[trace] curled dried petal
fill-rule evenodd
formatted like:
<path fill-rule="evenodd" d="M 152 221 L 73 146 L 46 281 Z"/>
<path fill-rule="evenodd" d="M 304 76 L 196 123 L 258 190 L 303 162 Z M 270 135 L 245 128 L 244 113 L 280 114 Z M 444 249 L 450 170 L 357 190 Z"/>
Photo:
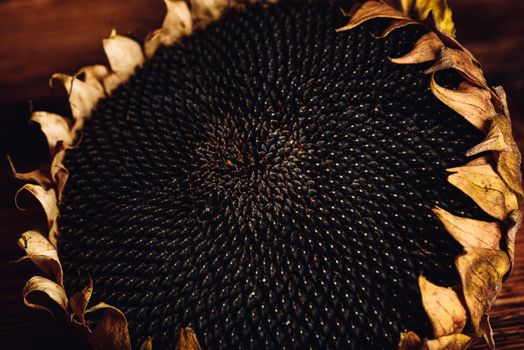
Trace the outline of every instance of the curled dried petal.
<path fill-rule="evenodd" d="M 440 52 L 444 45 L 438 36 L 434 32 L 430 32 L 426 34 L 419 38 L 414 47 L 410 52 L 403 56 L 398 58 L 390 58 L 391 61 L 398 64 L 413 64 L 422 63 L 430 61 L 434 61 L 438 56 Z"/>
<path fill-rule="evenodd" d="M 73 295 L 70 300 L 69 303 L 71 310 L 81 324 L 85 324 L 85 312 L 93 291 L 93 282 L 90 277 L 88 285 L 78 292 Z"/>
<path fill-rule="evenodd" d="M 51 176 L 56 188 L 57 197 L 59 202 L 60 201 L 65 184 L 69 176 L 69 172 L 68 171 L 63 164 L 63 160 L 65 155 L 65 148 L 56 154 L 52 161 L 51 168 L 50 167 Z"/>
<path fill-rule="evenodd" d="M 141 345 L 139 349 L 140 350 L 153 350 L 152 343 L 152 339 L 151 337 L 147 337 L 146 339 Z"/>
<path fill-rule="evenodd" d="M 34 182 L 46 188 L 51 186 L 52 182 L 50 173 L 50 169 L 48 165 L 44 165 L 40 168 L 30 172 L 24 173 L 17 172 L 13 162 L 9 156 L 7 158 L 11 168 L 12 174 L 13 172 L 14 177 L 20 180 L 30 182 Z"/>
<path fill-rule="evenodd" d="M 481 88 L 476 87 L 469 83 L 465 82 L 461 83 L 457 90 L 448 89 L 443 87 L 436 83 L 434 75 L 431 80 L 430 87 L 434 95 L 442 102 L 459 114 L 476 127 L 481 130 L 486 130 L 488 126 L 488 122 L 496 113 L 490 100 L 491 96 L 489 91 Z"/>
<path fill-rule="evenodd" d="M 460 276 L 466 303 L 470 315 L 471 321 L 477 335 L 481 335 L 480 323 L 482 319 L 491 307 L 497 295 L 501 291 L 503 277 L 508 272 L 510 265 L 509 259 L 506 253 L 500 250 L 496 250 L 479 248 L 465 248 L 467 253 L 456 258 L 456 266 Z"/>
<path fill-rule="evenodd" d="M 381 35 L 377 37 L 380 38 L 384 38 L 388 36 L 394 31 L 401 28 L 411 25 L 417 24 L 417 22 L 410 19 L 396 19 L 398 20 L 393 20 L 383 31 Z"/>
<path fill-rule="evenodd" d="M 32 194 L 40 203 L 45 211 L 48 223 L 48 227 L 51 228 L 56 219 L 58 215 L 58 210 L 56 194 L 54 189 L 46 189 L 42 186 L 30 184 L 26 184 L 18 191 L 15 198 L 17 197 L 20 192 L 25 190 Z"/>
<path fill-rule="evenodd" d="M 188 327 L 180 329 L 179 333 L 179 337 L 177 345 L 176 350 L 200 350 L 201 348 L 197 339 L 196 335 L 192 329 Z"/>
<path fill-rule="evenodd" d="M 454 69 L 472 84 L 482 88 L 488 89 L 485 78 L 481 69 L 477 66 L 469 55 L 465 51 L 444 46 L 440 52 L 440 56 L 433 66 L 426 70 L 426 73 L 433 73 L 441 70 L 450 69 Z"/>
<path fill-rule="evenodd" d="M 468 166 L 468 165 L 447 170 L 454 173 L 448 177 L 448 181 L 471 198 L 488 214 L 504 222 L 507 215 L 518 208 L 518 204 L 516 196 L 510 190 L 499 176 L 493 169 L 492 165 L 486 164 L 487 165 Z"/>
<path fill-rule="evenodd" d="M 56 249 L 47 238 L 39 232 L 34 230 L 30 230 L 23 233 L 18 241 L 19 246 L 26 251 L 26 256 L 17 261 L 28 258 L 44 272 L 50 276 L 61 286 L 63 286 L 63 273 L 62 268 Z"/>
<path fill-rule="evenodd" d="M 520 210 L 516 210 L 510 214 L 508 219 L 509 223 L 507 228 L 505 244 L 506 245 L 505 250 L 508 254 L 512 269 L 513 265 L 515 249 L 515 243 L 516 235 L 522 223 L 522 214 Z M 506 278 L 509 276 L 507 275 L 504 277 Z M 510 271 L 509 270 L 508 275 Z"/>
<path fill-rule="evenodd" d="M 88 342 L 98 349 L 105 350 L 131 350 L 131 345 L 127 321 L 123 313 L 115 307 L 105 303 L 100 303 L 84 311 L 84 315 L 95 312 L 96 311 L 103 310 L 102 316 L 98 321 L 96 327 L 88 337 Z"/>
<path fill-rule="evenodd" d="M 384 18 L 399 19 L 403 20 L 407 19 L 406 16 L 392 7 L 380 1 L 367 1 L 360 7 L 357 10 L 346 25 L 342 27 L 337 29 L 337 33 L 338 32 L 349 30 L 355 28 L 363 23 L 376 18 Z"/>
<path fill-rule="evenodd" d="M 30 121 L 34 122 L 40 125 L 42 131 L 46 138 L 49 148 L 51 156 L 55 155 L 57 151 L 57 144 L 60 142 L 65 145 L 71 145 L 73 142 L 73 136 L 68 121 L 63 117 L 56 114 L 44 112 L 34 112 L 31 117 Z"/>
<path fill-rule="evenodd" d="M 43 310 L 49 313 L 53 316 L 51 310 L 46 307 L 42 305 L 30 302 L 28 300 L 29 295 L 36 292 L 44 293 L 53 301 L 65 311 L 67 310 L 67 297 L 64 290 L 62 286 L 46 278 L 39 276 L 32 276 L 29 280 L 25 285 L 22 291 L 23 301 L 25 305 L 31 308 Z"/>
<path fill-rule="evenodd" d="M 108 69 L 103 65 L 95 65 L 91 66 L 88 66 L 81 69 L 76 75 L 76 77 L 84 76 L 81 80 L 98 90 L 99 92 L 104 93 L 103 80 L 109 73 Z"/>
<path fill-rule="evenodd" d="M 487 222 L 468 218 L 460 217 L 454 215 L 441 208 L 437 207 L 432 210 L 443 224 L 445 228 L 463 247 L 482 248 L 498 249 L 502 234 L 501 229 L 499 224 L 495 222 Z"/>
<path fill-rule="evenodd" d="M 435 337 L 440 337 L 460 332 L 462 331 L 466 323 L 467 317 L 466 312 L 459 299 L 457 293 L 450 288 L 440 287 L 428 281 L 422 274 L 419 278 L 419 286 L 422 297 L 422 302 L 425 310 L 431 322 L 433 329 L 433 333 Z"/>

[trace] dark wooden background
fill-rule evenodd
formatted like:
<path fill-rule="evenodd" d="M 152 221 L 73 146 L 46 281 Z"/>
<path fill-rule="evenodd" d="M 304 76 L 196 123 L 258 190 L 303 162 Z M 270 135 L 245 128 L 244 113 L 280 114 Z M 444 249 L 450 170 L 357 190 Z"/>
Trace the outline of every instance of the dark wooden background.
<path fill-rule="evenodd" d="M 26 280 L 37 271 L 30 262 L 10 263 L 23 255 L 16 244 L 17 235 L 28 229 L 44 225 L 44 219 L 35 202 L 28 198 L 20 198 L 27 211 L 21 212 L 15 208 L 13 196 L 22 183 L 12 179 L 5 156 L 11 155 L 21 170 L 27 170 L 45 158 L 45 143 L 37 129 L 28 125 L 31 110 L 45 110 L 67 113 L 63 91 L 49 88 L 48 79 L 53 72 L 74 73 L 80 66 L 105 62 L 100 39 L 108 35 L 112 26 L 139 39 L 149 30 L 160 26 L 164 11 L 162 0 L 0 0 L 0 349 L 51 349 L 72 348 L 81 349 L 87 347 L 64 324 L 63 320 L 54 320 L 45 313 L 26 309 L 21 302 L 21 290 Z M 514 124 L 514 131 L 520 146 L 524 147 L 524 0 L 448 0 L 454 10 L 459 38 L 482 62 L 489 83 L 503 85 L 506 89 Z M 524 349 L 524 232 L 520 233 L 518 241 L 516 268 L 492 312 L 492 322 L 499 349 Z"/>

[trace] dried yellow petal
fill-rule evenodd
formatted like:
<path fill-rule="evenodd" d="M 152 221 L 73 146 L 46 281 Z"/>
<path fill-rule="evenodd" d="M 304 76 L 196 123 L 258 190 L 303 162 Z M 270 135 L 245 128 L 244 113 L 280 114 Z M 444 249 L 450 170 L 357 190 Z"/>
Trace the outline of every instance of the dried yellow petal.
<path fill-rule="evenodd" d="M 456 258 L 456 266 L 460 276 L 464 293 L 464 297 L 468 308 L 472 324 L 477 334 L 481 333 L 480 326 L 480 322 L 493 303 L 502 286 L 502 279 L 509 269 L 510 265 L 509 259 L 506 253 L 500 250 L 485 249 L 479 248 L 465 248 L 467 253 Z"/>
<path fill-rule="evenodd" d="M 442 102 L 459 114 L 476 127 L 481 130 L 486 130 L 488 126 L 488 122 L 496 113 L 490 100 L 491 96 L 488 90 L 476 87 L 469 83 L 465 82 L 461 83 L 457 90 L 448 89 L 443 87 L 436 83 L 434 75 L 431 80 L 430 87 L 434 95 Z"/>
<path fill-rule="evenodd" d="M 475 85 L 482 88 L 488 89 L 485 78 L 481 69 L 474 62 L 469 54 L 463 50 L 459 49 L 456 49 L 444 46 L 440 52 L 440 56 L 433 66 L 426 70 L 426 73 L 433 73 L 441 70 L 450 69 L 454 69 L 466 79 L 466 80 Z"/>
<path fill-rule="evenodd" d="M 440 287 L 428 281 L 425 277 L 421 275 L 418 280 L 424 308 L 431 322 L 433 329 L 433 333 L 435 337 L 439 337 L 456 333 L 461 332 L 465 325 L 467 320 L 466 311 L 462 305 L 455 291 L 450 288 Z"/>
<path fill-rule="evenodd" d="M 498 249 L 502 234 L 499 223 L 493 222 L 487 222 L 468 218 L 460 217 L 454 215 L 441 208 L 437 207 L 433 209 L 433 211 L 443 224 L 445 228 L 463 247 L 482 248 Z"/>
<path fill-rule="evenodd" d="M 201 348 L 197 339 L 196 335 L 192 329 L 188 327 L 180 329 L 178 342 L 176 348 L 176 350 L 200 350 Z"/>
<path fill-rule="evenodd" d="M 395 63 L 400 64 L 413 64 L 422 63 L 430 61 L 434 61 L 438 56 L 444 44 L 443 44 L 438 35 L 433 32 L 429 32 L 421 37 L 416 43 L 414 47 L 410 52 L 403 56 L 398 58 L 391 58 L 390 60 Z"/>
<path fill-rule="evenodd" d="M 44 272 L 50 276 L 61 286 L 63 286 L 63 273 L 62 268 L 56 249 L 46 237 L 39 232 L 34 230 L 30 230 L 23 233 L 18 241 L 18 245 L 26 251 L 26 256 L 17 261 L 28 258 Z"/>
<path fill-rule="evenodd" d="M 25 305 L 31 308 L 43 310 L 49 313 L 53 316 L 51 310 L 44 306 L 39 304 L 28 301 L 29 295 L 35 292 L 39 292 L 45 294 L 53 301 L 65 311 L 67 310 L 67 297 L 64 290 L 62 286 L 46 278 L 39 276 L 32 276 L 29 280 L 25 285 L 22 291 L 23 301 Z"/>
<path fill-rule="evenodd" d="M 55 155 L 57 151 L 57 144 L 61 141 L 64 145 L 68 146 L 73 143 L 73 136 L 68 121 L 63 117 L 56 114 L 44 112 L 34 112 L 31 117 L 30 121 L 34 122 L 40 125 L 42 131 L 46 138 L 49 148 L 51 156 Z"/>
<path fill-rule="evenodd" d="M 349 30 L 354 28 L 369 20 L 377 18 L 406 19 L 406 16 L 392 7 L 382 2 L 378 1 L 367 1 L 359 8 L 357 10 L 351 18 L 348 24 L 342 27 L 337 29 L 337 33 L 338 32 Z"/>
<path fill-rule="evenodd" d="M 448 177 L 448 181 L 471 198 L 488 214 L 504 222 L 507 215 L 518 208 L 517 198 L 510 190 L 494 170 L 490 164 L 485 165 L 471 166 L 465 166 L 449 169 L 447 171 L 456 172 Z"/>

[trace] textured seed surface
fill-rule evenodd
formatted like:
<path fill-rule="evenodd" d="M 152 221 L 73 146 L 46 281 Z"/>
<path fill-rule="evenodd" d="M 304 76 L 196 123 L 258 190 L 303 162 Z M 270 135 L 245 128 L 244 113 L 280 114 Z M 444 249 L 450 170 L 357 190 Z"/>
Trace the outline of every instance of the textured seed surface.
<path fill-rule="evenodd" d="M 334 32 L 344 21 L 338 9 L 327 5 L 283 4 L 264 10 L 255 7 L 242 14 L 234 13 L 176 46 L 162 50 L 109 98 L 102 101 L 85 127 L 79 147 L 69 152 L 65 163 L 71 174 L 61 204 L 59 249 L 65 269 L 67 288 L 79 289 L 90 275 L 95 282 L 94 300 L 111 303 L 125 311 L 135 343 L 152 335 L 155 348 L 174 348 L 178 328 L 191 326 L 205 348 L 309 348 L 394 349 L 403 330 L 412 330 L 429 337 L 431 328 L 422 309 L 416 277 L 423 272 L 432 282 L 451 286 L 459 281 L 452 264 L 460 248 L 441 227 L 431 210 L 435 203 L 458 215 L 480 217 L 480 211 L 463 195 L 447 183 L 445 168 L 465 164 L 464 151 L 480 141 L 479 132 L 432 97 L 425 65 L 405 66 L 391 64 L 387 58 L 407 53 L 421 33 L 409 28 L 397 31 L 387 39 L 375 39 L 372 35 L 382 24 L 367 24 L 351 32 Z"/>

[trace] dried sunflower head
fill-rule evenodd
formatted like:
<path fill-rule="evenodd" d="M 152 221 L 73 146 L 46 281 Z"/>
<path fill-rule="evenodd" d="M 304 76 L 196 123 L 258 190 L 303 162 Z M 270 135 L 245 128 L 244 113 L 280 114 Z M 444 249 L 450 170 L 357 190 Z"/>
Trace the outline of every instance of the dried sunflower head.
<path fill-rule="evenodd" d="M 80 76 L 55 75 L 69 88 L 74 124 L 49 113 L 36 114 L 33 119 L 42 125 L 55 160 L 49 170 L 17 175 L 40 184 L 23 186 L 42 201 L 49 220 L 50 240 L 34 230 L 24 234 L 20 243 L 34 261 L 54 278 L 33 277 L 25 288 L 24 298 L 34 290 L 44 291 L 70 315 L 70 319 L 98 347 L 126 349 L 140 344 L 162 348 L 198 347 L 197 339 L 206 348 L 281 348 L 426 349 L 465 348 L 482 335 L 491 343 L 487 312 L 511 266 L 514 234 L 520 223 L 520 156 L 513 140 L 503 90 L 489 88 L 474 57 L 453 38 L 454 27 L 445 1 L 402 1 L 402 10 L 378 1 L 368 1 L 343 16 L 338 5 L 323 1 L 234 3 L 213 1 L 167 1 L 168 13 L 163 28 L 151 34 L 144 47 L 146 61 L 138 44 L 114 33 L 103 42 L 112 68 L 86 67 Z M 85 319 L 98 312 L 98 323 Z"/>

